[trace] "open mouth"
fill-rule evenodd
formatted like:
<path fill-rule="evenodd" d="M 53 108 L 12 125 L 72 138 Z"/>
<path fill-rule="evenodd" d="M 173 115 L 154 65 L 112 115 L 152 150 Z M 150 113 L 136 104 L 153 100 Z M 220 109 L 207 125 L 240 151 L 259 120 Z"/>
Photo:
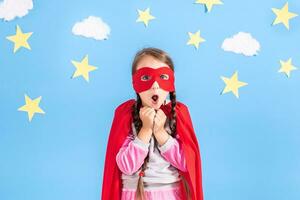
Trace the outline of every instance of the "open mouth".
<path fill-rule="evenodd" d="M 156 102 L 157 104 L 157 102 L 159 98 L 159 96 L 158 95 L 154 95 L 151 97 L 155 104 Z"/>

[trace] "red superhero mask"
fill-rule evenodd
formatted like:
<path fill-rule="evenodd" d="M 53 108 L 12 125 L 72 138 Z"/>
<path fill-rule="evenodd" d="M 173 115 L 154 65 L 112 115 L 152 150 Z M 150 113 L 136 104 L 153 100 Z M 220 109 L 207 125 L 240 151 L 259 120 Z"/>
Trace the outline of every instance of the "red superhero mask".
<path fill-rule="evenodd" d="M 132 81 L 134 89 L 137 93 L 140 93 L 147 90 L 151 88 L 151 87 L 156 80 L 160 87 L 161 88 L 170 92 L 175 91 L 174 82 L 174 73 L 172 69 L 167 66 L 164 66 L 156 69 L 149 67 L 143 67 L 136 71 L 132 77 Z"/>

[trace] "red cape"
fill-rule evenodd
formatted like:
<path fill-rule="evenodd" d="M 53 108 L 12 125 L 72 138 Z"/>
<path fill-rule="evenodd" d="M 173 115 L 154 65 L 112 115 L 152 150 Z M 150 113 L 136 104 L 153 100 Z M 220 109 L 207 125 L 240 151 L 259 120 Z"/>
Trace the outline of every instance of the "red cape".
<path fill-rule="evenodd" d="M 133 98 L 116 107 L 107 145 L 102 187 L 102 200 L 120 200 L 121 198 L 122 187 L 121 172 L 116 163 L 116 156 L 125 139 L 131 131 L 132 115 L 132 107 L 135 102 Z M 179 135 L 187 165 L 188 172 L 183 172 L 178 170 L 181 175 L 185 177 L 191 189 L 192 200 L 203 200 L 202 181 L 202 174 L 200 152 L 198 142 L 193 127 L 188 108 L 182 103 L 177 101 L 175 108 L 177 117 L 177 134 Z M 160 107 L 165 112 L 166 116 L 170 116 L 171 108 L 171 103 L 169 103 Z M 184 191 L 184 187 L 182 182 L 181 187 L 182 191 Z M 185 197 L 184 200 L 188 198 Z"/>

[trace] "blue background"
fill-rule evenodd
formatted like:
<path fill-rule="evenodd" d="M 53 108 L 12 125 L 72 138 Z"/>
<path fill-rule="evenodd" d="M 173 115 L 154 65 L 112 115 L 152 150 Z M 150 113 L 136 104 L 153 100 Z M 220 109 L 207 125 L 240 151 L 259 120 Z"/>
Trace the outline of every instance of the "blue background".
<path fill-rule="evenodd" d="M 119 2 L 113 1 L 54 1 L 34 1 L 34 8 L 27 16 L 8 22 L 0 22 L 0 93 L 0 200 L 68 200 L 86 200 L 99 199 L 102 185 L 102 176 L 107 140 L 115 108 L 121 103 L 135 96 L 131 83 L 131 62 L 137 50 L 151 46 L 160 48 L 168 52 L 174 60 L 177 98 L 188 106 L 199 142 L 201 152 L 204 196 L 208 200 L 248 200 L 252 199 L 293 200 L 300 200 L 300 105 L 300 70 L 292 71 L 290 79 L 278 72 L 280 65 L 279 60 L 286 60 L 292 56 L 295 67 L 300 66 L 300 16 L 290 20 L 290 31 L 282 25 L 271 26 L 275 16 L 271 8 L 282 8 L 286 1 L 279 0 L 249 1 L 228 0 L 222 5 L 213 7 L 211 13 L 204 13 L 204 5 L 196 4 L 192 1 L 148 0 L 142 1 L 136 0 Z M 108 40 L 100 41 L 74 36 L 71 31 L 74 24 L 91 15 L 101 17 L 112 29 Z M 221 45 L 224 39 L 230 37 L 240 31 L 249 32 L 261 43 L 261 50 L 257 56 L 247 57 L 222 50 Z M 28 42 L 33 50 L 21 49 L 13 55 L 13 44 L 5 38 L 14 34 L 17 23 L 24 32 L 34 32 Z M 71 79 L 75 69 L 70 60 L 80 61 L 87 53 L 89 57 L 89 63 L 99 68 L 90 73 L 90 83 L 86 82 L 82 77 Z M 231 77 L 236 69 L 239 74 L 239 80 L 250 84 L 239 89 L 239 100 L 231 93 L 220 95 L 225 85 L 219 76 Z M 24 94 L 33 99 L 42 96 L 40 106 L 47 114 L 35 114 L 31 122 L 28 121 L 27 113 L 16 110 L 25 104 Z M 144 24 L 135 22 L 138 17 L 137 9 L 143 10 L 149 7 L 156 20 L 151 20 L 147 29 Z M 187 33 L 200 30 L 205 41 L 197 50 L 192 46 L 186 44 L 189 38 Z M 289 11 L 300 14 L 300 2 L 295 0 L 289 2 Z"/>

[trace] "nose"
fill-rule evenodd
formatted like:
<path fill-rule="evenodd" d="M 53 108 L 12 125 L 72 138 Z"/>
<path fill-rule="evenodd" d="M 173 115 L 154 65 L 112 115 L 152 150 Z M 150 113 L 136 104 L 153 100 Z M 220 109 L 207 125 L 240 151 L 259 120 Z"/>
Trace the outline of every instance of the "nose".
<path fill-rule="evenodd" d="M 154 89 L 159 89 L 160 88 L 158 83 L 159 82 L 155 81 L 152 86 L 151 88 Z"/>

